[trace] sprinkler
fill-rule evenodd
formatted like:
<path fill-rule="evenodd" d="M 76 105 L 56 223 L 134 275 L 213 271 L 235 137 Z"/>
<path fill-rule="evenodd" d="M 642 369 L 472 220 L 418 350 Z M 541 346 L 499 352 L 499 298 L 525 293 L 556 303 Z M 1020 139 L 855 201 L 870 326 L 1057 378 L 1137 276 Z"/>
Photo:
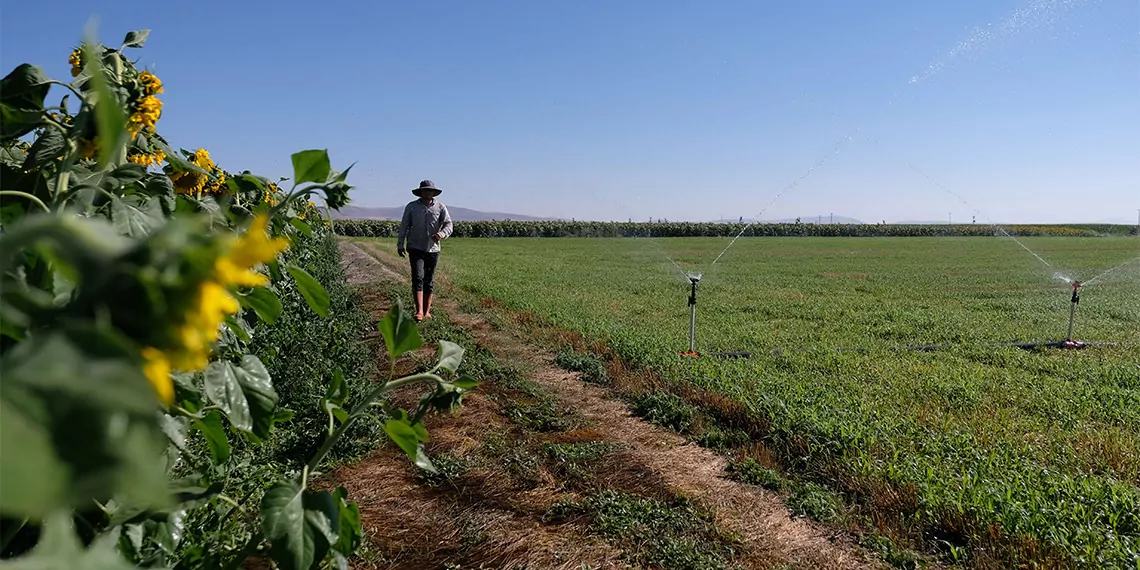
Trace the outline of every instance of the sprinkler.
<path fill-rule="evenodd" d="M 701 278 L 701 274 L 696 274 L 690 273 L 686 275 L 691 284 L 691 290 L 688 302 L 690 312 L 689 350 L 680 354 L 683 356 L 696 357 L 701 355 L 695 350 L 695 315 L 697 299 L 697 288 Z"/>
<path fill-rule="evenodd" d="M 1072 283 L 1073 289 L 1070 308 L 1070 316 L 1068 326 L 1068 332 L 1066 338 L 1060 345 L 1061 348 L 1084 348 L 1086 343 L 1079 341 L 1075 341 L 1072 337 L 1075 318 L 1075 312 L 1080 301 L 1079 294 L 1079 289 L 1082 283 L 1074 280 Z"/>

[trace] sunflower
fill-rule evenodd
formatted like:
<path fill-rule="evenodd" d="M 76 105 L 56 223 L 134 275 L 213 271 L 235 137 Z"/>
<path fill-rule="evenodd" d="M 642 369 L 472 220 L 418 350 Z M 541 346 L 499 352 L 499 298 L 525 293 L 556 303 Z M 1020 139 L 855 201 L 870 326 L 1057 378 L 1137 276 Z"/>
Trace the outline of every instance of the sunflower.
<path fill-rule="evenodd" d="M 271 261 L 290 244 L 284 237 L 271 237 L 268 233 L 269 217 L 262 214 L 255 217 L 247 231 L 239 237 L 228 236 L 210 274 L 196 289 L 186 310 L 175 326 L 172 345 L 164 350 L 148 347 L 141 351 L 144 373 L 167 406 L 173 401 L 173 385 L 170 376 L 170 370 L 197 371 L 207 367 L 213 343 L 219 339 L 219 328 L 227 316 L 238 313 L 242 307 L 231 291 L 241 287 L 263 286 L 269 283 L 268 277 L 254 270 L 259 265 Z"/>
<path fill-rule="evenodd" d="M 71 68 L 71 75 L 74 77 L 78 76 L 82 70 L 82 49 L 77 48 L 70 54 L 69 61 Z"/>
<path fill-rule="evenodd" d="M 146 96 L 151 96 L 163 93 L 164 91 L 162 81 L 150 72 L 145 71 L 139 74 L 138 79 L 139 82 L 144 88 Z"/>
<path fill-rule="evenodd" d="M 171 172 L 170 177 L 177 194 L 197 194 L 203 191 L 208 181 L 208 175 L 197 171 Z M 217 167 L 210 157 L 209 152 L 200 148 L 188 160 L 206 172 L 214 171 Z"/>
<path fill-rule="evenodd" d="M 79 153 L 82 159 L 93 159 L 98 154 L 100 142 L 97 136 L 94 140 L 82 138 L 78 140 L 79 148 Z"/>
<path fill-rule="evenodd" d="M 158 150 L 152 154 L 136 154 L 128 156 L 127 159 L 130 162 L 141 165 L 145 167 L 158 166 L 165 160 L 165 154 L 162 150 Z"/>
<path fill-rule="evenodd" d="M 226 184 L 226 176 L 224 172 L 219 169 L 215 169 L 213 173 L 216 177 L 215 181 L 208 184 L 203 190 L 204 193 L 209 194 L 221 194 L 229 188 Z"/>
<path fill-rule="evenodd" d="M 135 110 L 129 118 L 128 123 L 128 128 L 132 136 L 137 136 L 144 128 L 154 131 L 155 125 L 160 116 L 163 103 L 158 99 L 152 95 L 147 95 L 140 100 L 135 106 Z"/>

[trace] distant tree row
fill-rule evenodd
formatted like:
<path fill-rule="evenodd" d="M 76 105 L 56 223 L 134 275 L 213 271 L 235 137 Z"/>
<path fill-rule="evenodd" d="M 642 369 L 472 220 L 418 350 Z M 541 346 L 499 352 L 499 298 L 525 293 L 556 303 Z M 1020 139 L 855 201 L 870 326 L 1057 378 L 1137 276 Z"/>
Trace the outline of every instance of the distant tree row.
<path fill-rule="evenodd" d="M 794 237 L 798 236 L 825 237 L 918 237 L 945 236 L 1002 236 L 1005 232 L 1014 236 L 1051 236 L 1090 237 L 1137 234 L 1137 226 L 1104 224 L 1032 225 L 993 226 L 977 224 L 934 224 L 930 225 L 872 224 L 758 223 L 658 222 L 530 221 L 467 221 L 455 222 L 453 236 L 483 238 L 506 237 L 733 237 L 743 232 L 744 236 Z M 396 237 L 398 230 L 398 220 L 333 220 L 336 234 L 351 237 Z"/>

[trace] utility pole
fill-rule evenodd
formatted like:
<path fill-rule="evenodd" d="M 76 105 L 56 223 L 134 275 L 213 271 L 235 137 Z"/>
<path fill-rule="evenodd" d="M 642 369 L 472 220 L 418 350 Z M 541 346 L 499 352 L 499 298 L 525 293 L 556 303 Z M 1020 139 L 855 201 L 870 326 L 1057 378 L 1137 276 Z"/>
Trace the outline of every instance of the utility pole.
<path fill-rule="evenodd" d="M 831 213 L 828 215 L 830 216 L 830 220 L 829 222 L 830 224 L 834 224 L 834 215 L 835 214 Z"/>
<path fill-rule="evenodd" d="M 952 225 L 952 212 L 950 213 L 948 213 L 949 224 Z"/>

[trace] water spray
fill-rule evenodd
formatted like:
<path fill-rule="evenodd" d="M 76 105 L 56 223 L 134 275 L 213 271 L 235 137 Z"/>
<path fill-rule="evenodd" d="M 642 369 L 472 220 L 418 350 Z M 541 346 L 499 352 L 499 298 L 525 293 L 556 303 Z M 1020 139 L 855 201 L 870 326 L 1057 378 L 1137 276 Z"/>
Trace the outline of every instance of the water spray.
<path fill-rule="evenodd" d="M 688 273 L 686 276 L 690 282 L 691 286 L 690 295 L 688 299 L 688 303 L 690 312 L 689 350 L 680 354 L 683 356 L 694 357 L 698 357 L 701 355 L 696 351 L 695 342 L 696 331 L 695 327 L 696 317 L 697 291 L 698 285 L 701 279 L 701 274 Z"/>

